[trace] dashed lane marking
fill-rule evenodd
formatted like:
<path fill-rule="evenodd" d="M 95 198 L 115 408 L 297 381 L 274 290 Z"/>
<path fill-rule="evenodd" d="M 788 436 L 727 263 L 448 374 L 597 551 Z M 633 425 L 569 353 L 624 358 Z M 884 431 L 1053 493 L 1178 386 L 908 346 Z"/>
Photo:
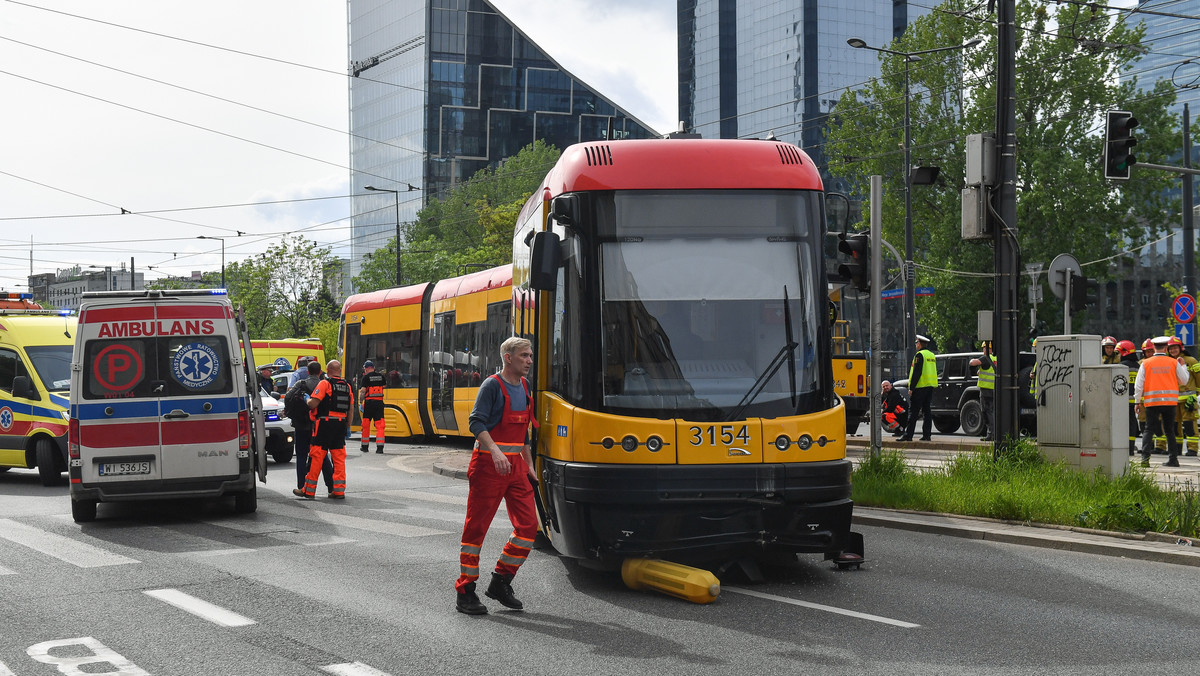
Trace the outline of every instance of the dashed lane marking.
<path fill-rule="evenodd" d="M 185 593 L 175 589 L 144 590 L 144 593 L 206 620 L 225 627 L 235 627 L 256 624 L 254 620 Z"/>
<path fill-rule="evenodd" d="M 336 676 L 390 676 L 389 674 L 359 662 L 337 664 L 320 667 L 321 670 Z"/>
<path fill-rule="evenodd" d="M 110 552 L 106 550 L 53 533 L 26 525 L 10 519 L 0 519 L 0 537 L 78 567 L 84 568 L 141 563 L 137 560 Z"/>
<path fill-rule="evenodd" d="M 858 618 L 905 628 L 917 628 L 921 625 L 908 622 L 836 607 L 788 598 L 737 587 L 722 587 L 722 591 L 745 595 L 789 604 L 816 610 Z"/>

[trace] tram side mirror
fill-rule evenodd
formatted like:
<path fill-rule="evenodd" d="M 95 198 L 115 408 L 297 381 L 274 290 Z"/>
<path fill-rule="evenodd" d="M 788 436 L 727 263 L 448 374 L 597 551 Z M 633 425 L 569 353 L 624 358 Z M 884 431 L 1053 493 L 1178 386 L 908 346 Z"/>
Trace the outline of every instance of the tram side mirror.
<path fill-rule="evenodd" d="M 551 216 L 558 225 L 568 226 L 575 225 L 579 223 L 580 199 L 578 195 L 561 195 L 552 199 L 551 206 Z"/>
<path fill-rule="evenodd" d="M 558 268 L 561 264 L 560 239 L 556 233 L 548 231 L 534 233 L 532 243 L 529 286 L 535 290 L 544 291 L 553 291 L 557 285 Z"/>

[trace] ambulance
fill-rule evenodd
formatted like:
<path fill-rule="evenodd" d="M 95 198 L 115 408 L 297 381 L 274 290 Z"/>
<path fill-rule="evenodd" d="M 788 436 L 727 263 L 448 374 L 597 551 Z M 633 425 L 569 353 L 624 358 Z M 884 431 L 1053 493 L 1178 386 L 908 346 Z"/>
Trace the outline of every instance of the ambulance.
<path fill-rule="evenodd" d="M 67 312 L 43 310 L 31 301 L 32 294 L 0 294 L 0 474 L 12 468 L 37 469 L 43 486 L 61 485 L 63 473 L 67 471 L 68 390 L 70 383 L 70 364 L 77 320 Z"/>
<path fill-rule="evenodd" d="M 266 440 L 252 349 L 243 354 L 238 342 L 250 343 L 240 311 L 236 313 L 224 289 L 85 292 L 82 297 L 70 373 L 71 387 L 68 453 L 72 513 L 76 523 L 96 519 L 97 503 L 168 498 L 233 496 L 238 514 L 257 510 L 256 479 L 266 482 Z"/>
<path fill-rule="evenodd" d="M 272 366 L 279 372 L 294 370 L 300 357 L 316 358 L 321 364 L 325 364 L 323 344 L 319 338 L 299 338 L 297 339 L 263 340 L 255 340 L 250 342 L 257 364 L 260 368 L 267 366 Z"/>

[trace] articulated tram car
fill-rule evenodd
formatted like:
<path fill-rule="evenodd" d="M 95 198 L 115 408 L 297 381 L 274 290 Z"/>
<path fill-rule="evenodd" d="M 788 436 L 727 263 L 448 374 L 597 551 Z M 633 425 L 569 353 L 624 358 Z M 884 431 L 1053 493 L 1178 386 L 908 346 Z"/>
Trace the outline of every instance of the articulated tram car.
<path fill-rule="evenodd" d="M 468 435 L 466 421 L 481 379 L 499 370 L 498 344 L 510 334 L 524 335 L 535 343 L 536 462 L 541 530 L 562 555 L 614 563 L 633 556 L 710 563 L 794 553 L 861 553 L 861 538 L 849 531 L 852 511 L 843 402 L 835 394 L 823 251 L 824 221 L 822 185 L 812 161 L 794 146 L 773 141 L 670 139 L 583 143 L 569 147 L 521 212 L 514 236 L 513 264 L 449 280 L 351 297 L 344 307 L 346 359 L 353 370 L 367 357 L 389 369 L 388 423 L 413 434 Z"/>

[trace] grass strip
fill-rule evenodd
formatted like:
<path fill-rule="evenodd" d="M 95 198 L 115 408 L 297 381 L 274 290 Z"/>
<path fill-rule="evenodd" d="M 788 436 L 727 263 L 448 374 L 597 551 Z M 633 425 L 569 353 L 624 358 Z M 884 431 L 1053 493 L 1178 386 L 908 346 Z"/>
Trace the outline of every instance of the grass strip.
<path fill-rule="evenodd" d="M 1200 495 L 1191 480 L 1172 487 L 1160 487 L 1149 473 L 1134 465 L 1124 476 L 1111 478 L 1099 471 L 1085 473 L 1070 468 L 1061 462 L 1049 463 L 1031 442 L 1022 442 L 994 461 L 990 448 L 960 453 L 936 470 L 916 471 L 908 465 L 902 452 L 891 450 L 865 458 L 852 475 L 853 497 L 856 505 L 986 517 L 1020 522 L 1054 524 L 1133 533 L 1156 532 L 1176 534 L 1191 538 L 1200 536 Z"/>

